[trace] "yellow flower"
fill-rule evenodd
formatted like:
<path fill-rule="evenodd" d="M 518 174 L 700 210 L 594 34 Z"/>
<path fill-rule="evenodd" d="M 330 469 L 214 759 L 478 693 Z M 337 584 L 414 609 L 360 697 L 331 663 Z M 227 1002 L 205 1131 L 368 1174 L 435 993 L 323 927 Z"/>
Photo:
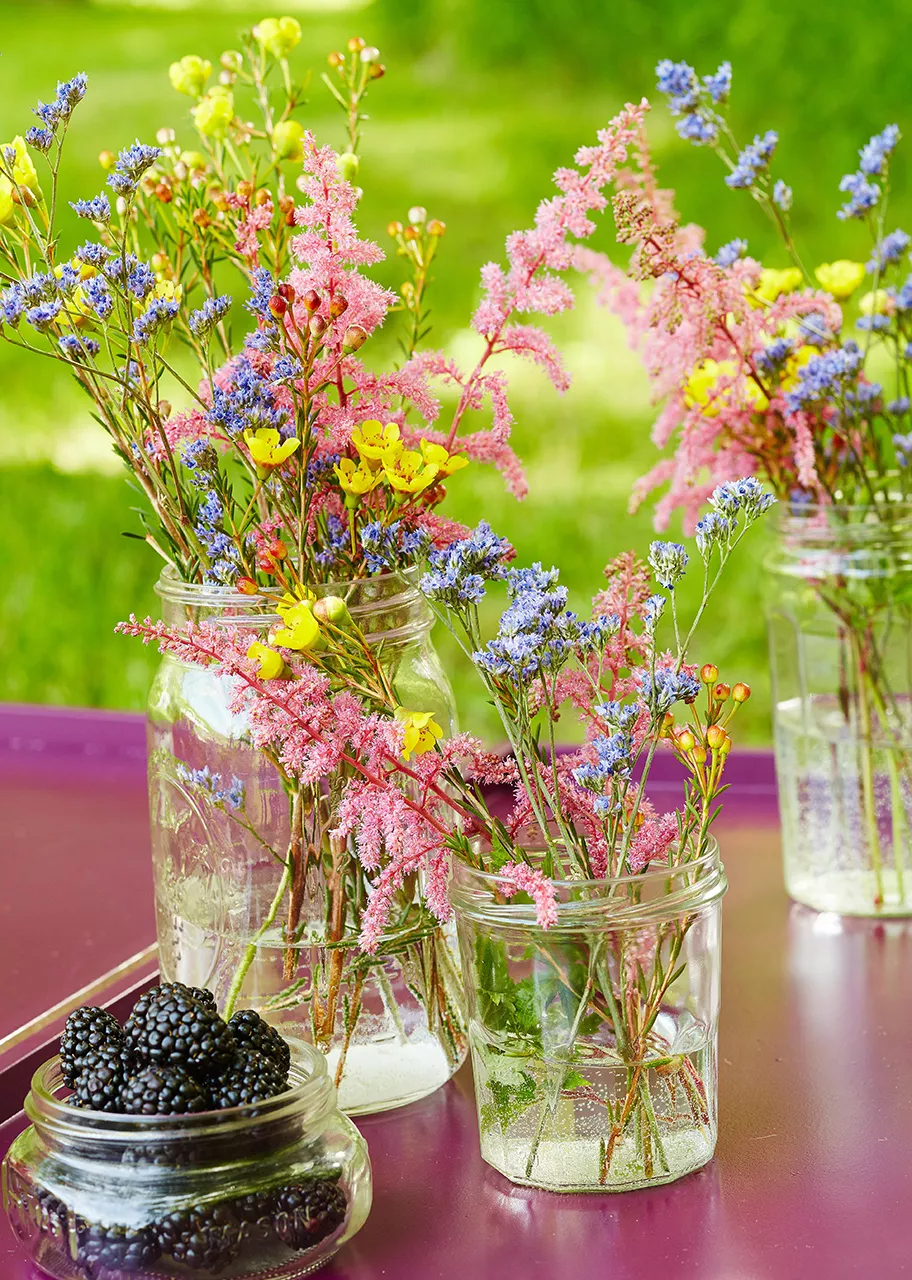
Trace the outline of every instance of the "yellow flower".
<path fill-rule="evenodd" d="M 27 148 L 25 140 L 22 136 L 16 136 L 12 142 L 0 143 L 0 154 L 4 170 L 9 174 L 10 165 L 5 152 L 12 148 L 15 154 L 12 164 L 12 182 L 14 186 L 22 186 L 37 192 L 40 188 L 36 169 Z"/>
<path fill-rule="evenodd" d="M 252 34 L 263 50 L 277 57 L 285 57 L 300 42 L 302 35 L 300 23 L 292 17 L 287 16 L 279 18 L 269 18 L 261 20 L 252 30 Z"/>
<path fill-rule="evenodd" d="M 0 175 L 0 226 L 11 222 L 15 212 L 16 204 L 13 198 L 13 185 L 8 179 Z"/>
<path fill-rule="evenodd" d="M 433 718 L 433 712 L 413 712 L 400 705 L 395 710 L 395 718 L 405 726 L 402 755 L 405 760 L 409 760 L 412 753 L 421 754 L 433 749 L 436 744 L 444 735 L 443 729 Z"/>
<path fill-rule="evenodd" d="M 249 646 L 246 657 L 258 664 L 258 674 L 261 679 L 268 680 L 277 678 L 282 675 L 285 667 L 284 660 L 280 654 L 259 641 L 255 641 Z"/>
<path fill-rule="evenodd" d="M 285 610 L 283 617 L 284 625 L 273 630 L 270 634 L 271 643 L 299 652 L 312 650 L 324 647 L 324 642 L 319 625 L 312 612 L 310 604 L 304 600 Z"/>
<path fill-rule="evenodd" d="M 350 508 L 356 507 L 364 496 L 378 486 L 384 479 L 382 471 L 375 471 L 363 460 L 356 465 L 352 459 L 342 458 L 339 464 L 333 467 L 341 487 L 346 494 L 345 505 Z"/>
<path fill-rule="evenodd" d="M 790 293 L 800 286 L 803 280 L 802 272 L 797 268 L 777 269 L 767 268 L 762 270 L 757 286 L 753 289 L 753 297 L 762 301 L 771 303 L 784 293 Z"/>
<path fill-rule="evenodd" d="M 314 592 L 307 588 L 299 585 L 295 589 L 294 594 L 286 592 L 276 605 L 276 611 L 283 619 L 290 610 L 296 607 L 299 603 L 304 602 L 311 605 L 317 598 Z"/>
<path fill-rule="evenodd" d="M 812 357 L 820 354 L 819 349 L 807 344 L 801 346 L 790 355 L 786 361 L 781 382 L 781 388 L 786 391 L 794 389 L 797 384 L 800 371 Z"/>
<path fill-rule="evenodd" d="M 689 407 L 700 407 L 705 417 L 716 417 L 721 410 L 730 406 L 735 388 L 738 392 L 736 407 L 753 411 L 764 411 L 768 405 L 768 398 L 749 376 L 737 381 L 738 367 L 734 361 L 727 360 L 719 362 L 709 359 L 692 371 L 684 388 L 685 404 Z M 726 383 L 721 387 L 717 386 L 720 381 Z"/>
<path fill-rule="evenodd" d="M 197 98 L 201 96 L 212 71 L 211 62 L 196 55 L 187 55 L 170 65 L 169 78 L 174 89 L 180 93 Z"/>
<path fill-rule="evenodd" d="M 866 273 L 865 265 L 854 261 L 842 259 L 829 263 L 823 263 L 814 270 L 816 278 L 823 288 L 837 299 L 844 299 L 850 296 L 862 282 Z"/>
<path fill-rule="evenodd" d="M 417 450 L 404 450 L 394 459 L 383 458 L 383 472 L 392 487 L 400 494 L 417 494 L 432 485 L 438 476 L 439 468 L 435 463 L 428 463 Z"/>
<path fill-rule="evenodd" d="M 377 420 L 367 420 L 352 432 L 352 442 L 362 460 L 366 460 L 376 467 L 388 457 L 393 460 L 401 453 L 404 447 L 400 438 L 400 429 L 397 423 L 391 422 L 384 425 Z"/>
<path fill-rule="evenodd" d="M 183 289 L 182 285 L 161 275 L 159 275 L 153 288 L 151 297 L 156 298 L 160 298 L 169 301 L 181 301 L 183 293 Z"/>
<path fill-rule="evenodd" d="M 426 463 L 436 465 L 441 478 L 446 477 L 463 468 L 469 464 L 469 458 L 464 454 L 451 454 L 441 445 L 431 443 L 421 438 L 420 445 L 421 453 Z"/>
<path fill-rule="evenodd" d="M 895 301 L 883 288 L 875 291 L 869 291 L 859 299 L 859 309 L 862 315 L 891 314 L 895 313 Z"/>
<path fill-rule="evenodd" d="M 301 159 L 303 154 L 302 141 L 304 134 L 304 126 L 297 121 L 293 120 L 286 120 L 276 125 L 272 134 L 272 143 L 278 159 L 296 161 Z"/>
<path fill-rule="evenodd" d="M 274 428 L 258 428 L 252 431 L 245 430 L 244 439 L 253 460 L 259 468 L 269 469 L 282 465 L 300 446 L 300 439 L 296 437 L 291 438 L 280 444 L 280 433 Z"/>
<path fill-rule="evenodd" d="M 232 92 L 224 86 L 216 85 L 203 97 L 191 113 L 197 128 L 202 135 L 209 137 L 222 138 L 226 135 L 234 117 L 234 104 Z"/>

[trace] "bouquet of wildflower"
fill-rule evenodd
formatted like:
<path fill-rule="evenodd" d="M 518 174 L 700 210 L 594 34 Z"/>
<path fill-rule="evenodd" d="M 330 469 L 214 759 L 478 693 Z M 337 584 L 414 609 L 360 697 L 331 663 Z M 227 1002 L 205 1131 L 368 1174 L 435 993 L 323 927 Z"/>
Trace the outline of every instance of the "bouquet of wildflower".
<path fill-rule="evenodd" d="M 806 707 L 783 773 L 786 780 L 804 772 L 813 757 L 826 773 L 827 743 L 858 743 L 836 774 L 852 777 L 861 802 L 847 794 L 836 827 L 856 849 L 868 849 L 874 904 L 883 905 L 886 889 L 880 866 L 892 843 L 897 882 L 890 892 L 904 902 L 902 859 L 909 842 L 910 763 L 906 655 L 897 648 L 910 623 L 910 594 L 901 571 L 909 535 L 910 371 L 912 356 L 912 276 L 907 277 L 909 234 L 888 229 L 889 168 L 900 130 L 891 124 L 860 148 L 858 169 L 842 178 L 840 219 L 864 223 L 870 237 L 865 261 L 837 260 L 807 270 L 790 231 L 793 191 L 773 170 L 777 136 L 772 130 L 739 147 L 725 114 L 732 81 L 729 63 L 701 79 L 690 65 L 665 60 L 656 71 L 681 137 L 714 150 L 728 171 L 724 179 L 729 189 L 748 192 L 780 232 L 788 264 L 766 267 L 749 255 L 746 240 L 734 239 L 709 256 L 700 227 L 681 225 L 669 191 L 659 190 L 644 134 L 633 172 L 624 174 L 613 202 L 619 241 L 633 248 L 625 270 L 581 246 L 575 260 L 600 285 L 602 300 L 619 313 L 645 362 L 660 411 L 652 433 L 657 446 L 671 451 L 635 487 L 633 507 L 656 488 L 665 487 L 655 515 L 660 528 L 679 507 L 700 540 L 713 536 L 724 512 L 697 519 L 701 503 L 716 484 L 746 473 L 763 477 L 784 504 L 778 563 L 794 587 L 782 609 L 789 625 L 800 629 L 816 601 L 822 626 L 836 633 L 840 654 L 789 660 L 792 667 L 825 662 L 833 668 L 829 703 Z M 791 809 L 801 839 L 819 850 L 832 844 L 829 798 L 816 799 L 813 779 Z M 792 673 L 779 671 L 780 696 L 791 697 Z M 852 861 L 859 855 L 846 849 L 833 860 Z"/>
<path fill-rule="evenodd" d="M 420 875 L 430 909 L 441 920 L 447 919 L 450 863 L 485 879 L 497 903 L 531 902 L 535 927 L 519 948 L 519 964 L 532 963 L 533 976 L 512 977 L 516 948 L 488 933 L 462 939 L 463 960 L 475 995 L 473 1024 L 483 1129 L 508 1133 L 533 1110 L 536 1139 L 524 1147 L 524 1178 L 534 1181 L 538 1147 L 563 1102 L 581 1099 L 600 1108 L 598 1181 L 614 1180 L 614 1155 L 622 1148 L 648 1181 L 657 1169 L 671 1170 L 654 1108 L 653 1091 L 686 1099 L 688 1126 L 710 1126 L 700 1058 L 707 1044 L 685 1036 L 674 1015 L 689 933 L 700 912 L 680 914 L 657 930 L 591 923 L 567 940 L 561 905 L 610 902 L 636 913 L 646 871 L 659 867 L 665 880 L 703 881 L 731 738 L 731 719 L 751 691 L 722 683 L 714 665 L 698 670 L 686 662 L 694 630 L 725 565 L 745 531 L 774 501 L 752 478 L 718 487 L 711 499 L 720 532 L 699 544 L 705 582 L 700 607 L 686 630 L 678 614 L 676 590 L 690 559 L 683 544 L 655 541 L 649 554 L 656 592 L 648 568 L 627 554 L 607 566 L 608 586 L 595 597 L 590 621 L 573 614 L 556 570 L 511 568 L 512 548 L 487 525 L 433 553 L 420 589 L 461 640 L 499 713 L 511 747 L 508 758 L 492 756 L 467 734 L 444 739 L 433 724 L 414 717 L 398 723 L 352 697 L 342 666 L 356 663 L 362 640 L 345 619 L 330 631 L 324 654 L 283 655 L 284 669 L 275 679 L 248 656 L 243 636 L 211 623 L 179 629 L 133 618 L 123 629 L 193 664 L 216 664 L 233 681 L 235 708 L 247 715 L 254 741 L 302 786 L 332 775 L 343 782 L 332 798 L 330 848 L 349 842 L 367 878 L 361 917 L 345 904 L 367 957 L 382 952 L 402 905 L 402 890 Z M 670 749 L 684 768 L 684 802 L 676 811 L 657 813 L 646 793 L 651 764 L 660 749 Z M 496 636 L 484 642 L 477 609 L 490 584 L 504 582 L 509 600 Z M 554 724 L 570 706 L 587 729 L 584 747 L 564 755 L 555 748 Z M 505 783 L 516 791 L 510 812 L 499 816 L 480 788 Z M 674 647 L 664 651 L 656 637 L 666 608 L 671 614 Z"/>

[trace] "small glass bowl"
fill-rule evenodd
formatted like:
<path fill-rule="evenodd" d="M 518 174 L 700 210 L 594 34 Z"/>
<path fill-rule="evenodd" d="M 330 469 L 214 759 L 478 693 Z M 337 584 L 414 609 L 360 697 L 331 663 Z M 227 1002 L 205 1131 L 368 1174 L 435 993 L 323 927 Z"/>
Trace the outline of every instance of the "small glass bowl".
<path fill-rule="evenodd" d="M 14 1231 L 33 1263 L 57 1280 L 160 1280 L 165 1277 L 293 1279 L 320 1268 L 364 1223 L 371 1205 L 371 1176 L 366 1144 L 354 1125 L 340 1113 L 323 1054 L 303 1042 L 291 1041 L 290 1088 L 280 1096 L 255 1105 L 170 1117 L 110 1115 L 66 1105 L 58 1057 L 36 1071 L 24 1108 L 32 1123 L 12 1144 L 2 1164 L 3 1202 Z"/>

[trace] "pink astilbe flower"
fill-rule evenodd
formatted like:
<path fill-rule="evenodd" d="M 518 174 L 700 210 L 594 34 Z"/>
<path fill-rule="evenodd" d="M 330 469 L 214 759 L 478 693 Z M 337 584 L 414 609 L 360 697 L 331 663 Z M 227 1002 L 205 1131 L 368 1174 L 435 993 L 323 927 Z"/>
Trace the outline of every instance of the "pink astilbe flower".
<path fill-rule="evenodd" d="M 498 874 L 498 887 L 505 898 L 510 898 L 518 892 L 525 892 L 534 900 L 537 922 L 544 929 L 551 928 L 557 924 L 558 918 L 554 887 L 538 868 L 534 868 L 525 863 L 512 863 L 502 869 Z"/>
<path fill-rule="evenodd" d="M 252 266 L 257 264 L 260 246 L 258 237 L 259 233 L 270 226 L 274 210 L 271 198 L 248 211 L 238 226 L 235 250 Z"/>
<path fill-rule="evenodd" d="M 628 853 L 628 862 L 630 870 L 635 874 L 642 873 L 651 862 L 667 862 L 670 847 L 679 836 L 679 828 L 677 815 L 671 812 L 660 815 L 651 815 L 646 817 L 642 825 L 631 841 Z"/>

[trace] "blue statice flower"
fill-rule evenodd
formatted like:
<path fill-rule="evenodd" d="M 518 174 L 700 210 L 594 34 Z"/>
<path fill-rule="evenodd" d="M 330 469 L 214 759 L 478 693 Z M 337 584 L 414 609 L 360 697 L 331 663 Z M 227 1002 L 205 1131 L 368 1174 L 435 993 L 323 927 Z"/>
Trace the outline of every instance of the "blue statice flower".
<path fill-rule="evenodd" d="M 676 125 L 677 134 L 684 140 L 698 145 L 709 144 L 715 141 L 718 135 L 718 128 L 712 120 L 701 114 L 694 112 L 679 118 Z"/>
<path fill-rule="evenodd" d="M 681 544 L 657 540 L 651 543 L 648 558 L 655 577 L 661 586 L 668 590 L 673 590 L 684 575 L 689 559 L 686 549 Z"/>
<path fill-rule="evenodd" d="M 703 83 L 714 104 L 720 104 L 726 101 L 730 93 L 732 81 L 732 69 L 730 61 L 724 61 L 718 68 L 715 73 L 703 77 Z"/>
<path fill-rule="evenodd" d="M 359 535 L 367 566 L 370 572 L 379 572 L 403 568 L 426 553 L 430 538 L 424 530 L 404 528 L 401 521 L 394 521 L 385 526 L 381 521 L 374 521 L 362 527 Z"/>
<path fill-rule="evenodd" d="M 718 251 L 713 259 L 719 266 L 726 267 L 730 266 L 747 252 L 749 242 L 740 238 L 736 238 L 722 246 Z"/>
<path fill-rule="evenodd" d="M 140 366 L 135 360 L 129 360 L 126 364 L 119 366 L 117 371 L 118 375 L 127 385 L 131 385 L 137 387 L 141 386 L 141 371 Z"/>
<path fill-rule="evenodd" d="M 29 134 L 38 132 L 47 133 L 53 136 L 60 125 L 66 123 L 76 106 L 85 96 L 87 89 L 87 76 L 83 73 L 79 73 L 70 80 L 58 83 L 56 95 L 52 103 L 39 103 L 32 113 L 37 116 L 44 126 L 43 130 L 29 130 Z"/>
<path fill-rule="evenodd" d="M 327 517 L 327 528 L 326 533 L 319 541 L 318 549 L 314 551 L 314 560 L 325 569 L 331 569 L 341 562 L 349 547 L 349 533 L 347 525 L 338 516 L 331 514 Z"/>
<path fill-rule="evenodd" d="M 272 314 L 269 308 L 269 304 L 274 294 L 274 279 L 270 271 L 262 266 L 253 271 L 251 295 L 244 305 L 247 310 L 259 318 L 271 320 Z"/>
<path fill-rule="evenodd" d="M 303 372 L 302 366 L 297 359 L 289 355 L 283 355 L 276 360 L 272 370 L 271 382 L 282 382 L 295 379 L 301 376 Z"/>
<path fill-rule="evenodd" d="M 912 309 L 912 276 L 909 276 L 900 289 L 895 291 L 891 289 L 886 292 L 894 299 L 896 311 L 905 312 Z"/>
<path fill-rule="evenodd" d="M 908 467 L 912 458 L 912 433 L 907 434 L 894 434 L 892 438 L 896 452 L 898 465 L 904 468 Z"/>
<path fill-rule="evenodd" d="M 307 465 L 305 483 L 307 488 L 312 489 L 317 487 L 326 481 L 334 479 L 334 467 L 340 462 L 341 454 L 334 454 L 311 457 Z"/>
<path fill-rule="evenodd" d="M 52 272 L 37 272 L 22 281 L 19 286 L 26 305 L 35 306 L 42 302 L 52 302 L 57 296 L 57 280 Z"/>
<path fill-rule="evenodd" d="M 198 524 L 203 527 L 212 528 L 217 528 L 224 516 L 224 508 L 218 493 L 211 489 L 207 494 L 205 501 L 200 507 L 197 514 Z"/>
<path fill-rule="evenodd" d="M 794 349 L 794 344 L 791 340 L 784 338 L 777 338 L 762 350 L 754 353 L 755 362 L 762 372 L 769 374 L 779 372 Z"/>
<path fill-rule="evenodd" d="M 840 181 L 839 190 L 845 194 L 851 197 L 836 214 L 842 221 L 851 218 L 862 218 L 878 203 L 881 193 L 880 185 L 870 182 L 863 173 L 846 174 Z"/>
<path fill-rule="evenodd" d="M 657 65 L 655 70 L 658 90 L 669 97 L 669 107 L 673 115 L 678 116 L 692 110 L 698 105 L 700 98 L 700 84 L 694 69 L 685 62 L 675 63 L 670 59 L 662 59 Z"/>
<path fill-rule="evenodd" d="M 727 547 L 733 528 L 728 518 L 717 511 L 709 511 L 698 523 L 695 530 L 695 539 L 699 553 L 703 559 L 707 560 L 714 550 Z"/>
<path fill-rule="evenodd" d="M 66 296 L 70 294 L 81 284 L 82 280 L 80 273 L 75 270 L 71 264 L 68 262 L 63 264 L 58 268 L 59 274 L 56 278 L 59 292 Z"/>
<path fill-rule="evenodd" d="M 45 302 L 27 310 L 25 314 L 26 321 L 39 332 L 46 333 L 56 321 L 62 305 L 58 299 L 50 302 Z"/>
<path fill-rule="evenodd" d="M 115 284 L 123 284 L 128 281 L 131 274 L 139 265 L 139 259 L 135 254 L 127 253 L 127 254 L 113 255 L 103 265 L 103 270 L 106 277 Z"/>
<path fill-rule="evenodd" d="M 895 123 L 885 127 L 881 133 L 873 136 L 859 151 L 860 162 L 859 167 L 860 172 L 869 176 L 882 176 L 885 168 L 887 159 L 895 147 L 901 136 L 899 128 Z"/>
<path fill-rule="evenodd" d="M 218 470 L 218 457 L 210 441 L 204 437 L 183 446 L 181 461 L 190 473 L 191 484 L 197 489 L 208 491 L 211 487 Z"/>
<path fill-rule="evenodd" d="M 864 408 L 880 397 L 883 389 L 880 383 L 874 382 L 859 383 L 853 390 L 846 391 L 846 402 Z"/>
<path fill-rule="evenodd" d="M 485 581 L 506 578 L 508 573 L 504 560 L 512 550 L 509 541 L 495 534 L 486 521 L 481 521 L 468 538 L 453 543 L 442 549 L 432 552 L 429 558 L 430 570 L 421 580 L 420 589 L 426 597 L 457 608 L 463 605 L 477 603 L 485 597 Z"/>
<path fill-rule="evenodd" d="M 775 182 L 772 194 L 773 203 L 777 205 L 782 212 L 787 212 L 791 209 L 793 200 L 793 194 L 792 190 L 781 178 Z"/>
<path fill-rule="evenodd" d="M 239 777 L 233 776 L 229 784 L 223 788 L 221 774 L 210 770 L 207 765 L 195 770 L 179 761 L 176 767 L 177 775 L 183 783 L 205 793 L 212 803 L 234 809 L 242 809 L 245 802 L 245 785 Z"/>
<path fill-rule="evenodd" d="M 632 731 L 638 716 L 638 708 L 634 705 L 614 700 L 605 703 L 596 704 L 593 708 L 595 712 L 605 723 L 610 730 L 617 732 L 627 732 Z"/>
<path fill-rule="evenodd" d="M 78 216 L 99 223 L 106 223 L 110 221 L 111 213 L 111 208 L 108 196 L 103 193 L 89 200 L 82 199 L 69 203 Z"/>
<path fill-rule="evenodd" d="M 576 783 L 585 789 L 600 792 L 608 779 L 616 777 L 627 778 L 632 770 L 633 741 L 630 732 L 619 731 L 610 737 L 602 736 L 596 737 L 591 744 L 596 753 L 596 761 L 587 761 L 571 771 Z M 609 806 L 598 806 L 602 812 L 606 812 Z"/>
<path fill-rule="evenodd" d="M 909 412 L 911 402 L 909 396 L 901 396 L 888 402 L 885 407 L 887 412 L 894 415 L 899 416 L 903 415 Z"/>
<path fill-rule="evenodd" d="M 90 338 L 84 338 L 71 334 L 61 336 L 58 340 L 58 345 L 65 355 L 76 361 L 82 361 L 89 357 L 96 357 L 100 351 L 100 343 Z"/>
<path fill-rule="evenodd" d="M 752 142 L 739 154 L 734 170 L 725 177 L 725 182 L 731 189 L 748 188 L 754 184 L 760 173 L 768 167 L 778 141 L 778 134 L 770 129 L 764 136 L 757 135 Z"/>
<path fill-rule="evenodd" d="M 155 287 L 155 276 L 151 268 L 146 264 L 140 262 L 128 273 L 127 286 L 131 294 L 141 301 L 145 300 Z"/>
<path fill-rule="evenodd" d="M 901 229 L 897 229 L 878 242 L 872 251 L 872 255 L 867 264 L 867 270 L 873 274 L 878 273 L 884 269 L 887 264 L 898 261 L 910 244 L 910 236 Z"/>
<path fill-rule="evenodd" d="M 7 324 L 13 327 L 17 326 L 26 308 L 26 300 L 24 292 L 20 284 L 13 284 L 0 293 L 0 312 Z"/>
<path fill-rule="evenodd" d="M 770 509 L 777 502 L 773 494 L 766 491 L 755 477 L 745 477 L 738 480 L 726 482 L 715 487 L 709 501 L 710 505 L 716 513 L 726 518 L 733 528 L 736 517 L 741 513 L 747 526 Z"/>
<path fill-rule="evenodd" d="M 178 301 L 161 298 L 154 298 L 144 313 L 135 319 L 133 327 L 133 341 L 141 345 L 145 345 L 152 341 L 158 334 L 172 322 L 179 310 L 179 305 Z"/>
<path fill-rule="evenodd" d="M 682 671 L 659 670 L 654 673 L 646 673 L 641 677 L 640 688 L 645 705 L 654 719 L 663 716 L 679 701 L 692 703 L 699 695 L 701 687 L 699 679 Z"/>
<path fill-rule="evenodd" d="M 831 399 L 844 393 L 848 382 L 855 379 L 862 363 L 862 355 L 856 343 L 848 339 L 841 347 L 810 358 L 800 371 L 795 389 L 787 393 L 788 408 L 794 413 L 822 400 Z"/>
<path fill-rule="evenodd" d="M 26 130 L 25 139 L 29 145 L 43 154 L 47 154 L 52 146 L 54 139 L 53 129 L 34 126 Z"/>
<path fill-rule="evenodd" d="M 230 294 L 207 298 L 202 308 L 192 312 L 189 318 L 189 326 L 194 335 L 201 338 L 209 334 L 214 327 L 229 313 L 233 301 Z"/>
<path fill-rule="evenodd" d="M 832 336 L 825 315 L 819 312 L 809 312 L 798 320 L 801 341 L 807 345 L 820 346 L 824 345 L 831 340 Z"/>
<path fill-rule="evenodd" d="M 77 248 L 73 256 L 77 260 L 87 265 L 98 267 L 103 266 L 113 254 L 112 250 L 105 246 L 94 242 L 87 242 Z"/>
<path fill-rule="evenodd" d="M 275 325 L 270 325 L 258 329 L 248 334 L 245 338 L 245 346 L 250 350 L 262 352 L 277 351 L 281 344 L 279 328 Z"/>
<path fill-rule="evenodd" d="M 861 316 L 856 321 L 856 328 L 863 331 L 869 331 L 880 332 L 887 331 L 890 327 L 891 322 L 889 317 L 885 315 L 874 315 L 870 316 Z"/>
<path fill-rule="evenodd" d="M 260 428 L 273 428 L 282 433 L 288 425 L 286 413 L 276 406 L 274 396 L 266 380 L 259 375 L 247 359 L 239 360 L 233 371 L 231 384 L 228 388 L 214 387 L 213 405 L 209 415 L 210 420 L 232 437 L 239 436 L 246 430 L 256 430 Z"/>
<path fill-rule="evenodd" d="M 114 171 L 108 175 L 107 183 L 118 195 L 126 197 L 134 192 L 141 177 L 163 153 L 161 148 L 142 144 L 138 141 L 119 152 Z"/>
<path fill-rule="evenodd" d="M 654 594 L 648 598 L 644 606 L 643 619 L 646 631 L 650 634 L 654 633 L 656 627 L 662 616 L 667 603 L 667 597 L 661 594 Z"/>

